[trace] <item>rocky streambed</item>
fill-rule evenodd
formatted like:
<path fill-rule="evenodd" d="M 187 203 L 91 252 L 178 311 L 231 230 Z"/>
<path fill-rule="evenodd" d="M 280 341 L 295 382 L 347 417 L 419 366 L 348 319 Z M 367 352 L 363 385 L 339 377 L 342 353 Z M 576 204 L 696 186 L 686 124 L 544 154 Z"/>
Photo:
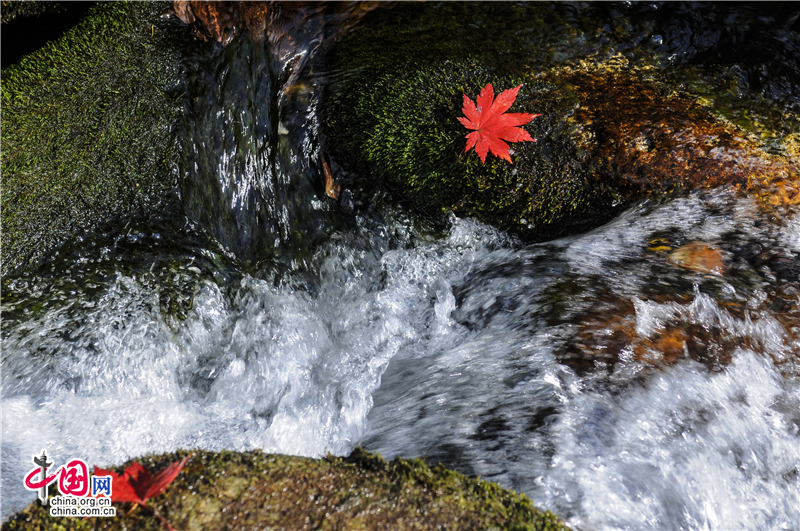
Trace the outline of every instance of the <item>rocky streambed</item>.
<path fill-rule="evenodd" d="M 43 445 L 58 463 L 73 457 L 103 466 L 122 466 L 137 457 L 154 469 L 194 452 L 183 473 L 152 505 L 178 529 L 246 526 L 348 527 L 557 529 L 557 517 L 577 528 L 790 528 L 798 526 L 800 279 L 797 10 L 787 5 L 484 3 L 407 4 L 147 3 L 97 4 L 77 27 L 3 71 L 2 88 L 2 450 L 3 528 L 160 528 L 159 520 L 140 507 L 112 521 L 51 520 L 20 482 Z M 511 143 L 511 162 L 464 152 L 466 130 L 459 122 L 464 94 L 473 99 L 488 82 L 500 90 L 522 85 L 510 111 L 543 114 L 524 128 L 538 141 Z"/>

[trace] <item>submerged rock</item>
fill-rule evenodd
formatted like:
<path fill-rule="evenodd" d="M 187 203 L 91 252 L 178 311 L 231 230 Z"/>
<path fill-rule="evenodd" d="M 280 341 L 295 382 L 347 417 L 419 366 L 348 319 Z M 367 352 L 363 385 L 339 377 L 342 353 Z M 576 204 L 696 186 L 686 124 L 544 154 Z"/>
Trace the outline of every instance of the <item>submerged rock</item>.
<path fill-rule="evenodd" d="M 93 8 L 85 20 L 58 39 L 3 70 L 2 91 L 2 160 L 3 182 L 2 207 L 2 275 L 24 264 L 33 262 L 80 231 L 94 228 L 100 222 L 133 215 L 147 216 L 161 210 L 177 188 L 180 147 L 176 129 L 181 103 L 180 47 L 183 39 L 192 39 L 177 23 L 158 18 L 165 5 L 142 2 L 126 3 L 102 3 Z"/>
<path fill-rule="evenodd" d="M 420 460 L 395 459 L 389 463 L 380 457 L 358 449 L 346 458 L 330 457 L 320 460 L 250 452 L 196 452 L 173 483 L 148 504 L 179 530 L 266 529 L 461 529 L 568 530 L 553 514 L 536 509 L 527 497 L 513 493 L 489 482 L 467 478 L 440 465 L 432 468 Z M 51 518 L 46 509 L 37 501 L 2 525 L 4 530 L 65 529 L 106 529 L 153 530 L 163 529 L 154 514 L 140 508 L 130 509 L 130 504 L 117 504 L 117 518 Z M 180 452 L 145 458 L 141 462 L 150 469 L 159 469 L 186 456 L 188 452 Z"/>
<path fill-rule="evenodd" d="M 428 213 L 454 212 L 476 218 L 535 242 L 599 225 L 642 197 L 662 197 L 727 184 L 751 188 L 776 177 L 796 182 L 800 167 L 792 138 L 799 128 L 789 109 L 782 114 L 774 102 L 761 96 L 735 100 L 712 95 L 727 88 L 726 70 L 683 65 L 672 66 L 644 36 L 654 31 L 652 25 L 634 21 L 632 13 L 622 13 L 609 27 L 574 6 L 535 5 L 424 8 L 404 5 L 365 24 L 339 45 L 332 58 L 335 75 L 327 96 L 325 126 L 333 156 L 346 166 L 377 177 Z M 513 165 L 491 156 L 484 166 L 473 152 L 463 154 L 466 130 L 457 122 L 464 94 L 473 99 L 485 84 L 492 83 L 496 92 L 523 85 L 510 112 L 542 113 L 542 117 L 525 127 L 538 142 L 511 144 Z M 752 112 L 746 128 L 736 124 L 744 109 Z"/>
<path fill-rule="evenodd" d="M 692 242 L 678 248 L 669 255 L 669 261 L 678 266 L 697 272 L 717 275 L 722 276 L 726 269 L 724 257 L 720 249 L 715 246 L 702 242 Z"/>

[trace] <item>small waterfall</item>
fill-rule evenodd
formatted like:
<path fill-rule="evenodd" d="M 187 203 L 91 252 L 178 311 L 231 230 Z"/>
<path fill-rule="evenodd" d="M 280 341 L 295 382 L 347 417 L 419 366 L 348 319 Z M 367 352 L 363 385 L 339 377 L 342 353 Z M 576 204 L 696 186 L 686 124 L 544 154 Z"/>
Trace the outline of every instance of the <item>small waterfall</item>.
<path fill-rule="evenodd" d="M 272 39 L 258 40 L 241 35 L 226 47 L 213 42 L 199 48 L 188 64 L 187 110 L 185 124 L 185 173 L 182 183 L 183 206 L 189 218 L 211 233 L 220 243 L 245 262 L 256 263 L 264 259 L 278 257 L 291 261 L 300 250 L 306 250 L 331 231 L 335 224 L 334 206 L 322 195 L 320 162 L 319 127 L 317 121 L 318 87 L 314 80 L 314 59 L 322 37 L 313 33 L 313 18 L 305 31 L 288 38 L 279 33 Z"/>

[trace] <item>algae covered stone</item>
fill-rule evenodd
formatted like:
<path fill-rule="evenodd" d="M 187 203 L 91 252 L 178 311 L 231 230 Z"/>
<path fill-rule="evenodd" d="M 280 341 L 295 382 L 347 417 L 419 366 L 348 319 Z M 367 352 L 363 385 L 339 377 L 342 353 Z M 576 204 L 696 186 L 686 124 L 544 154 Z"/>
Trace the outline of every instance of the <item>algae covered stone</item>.
<path fill-rule="evenodd" d="M 174 527 L 186 531 L 210 531 L 234 528 L 252 530 L 285 529 L 341 529 L 371 531 L 381 529 L 426 530 L 430 529 L 564 531 L 568 529 L 551 513 L 538 510 L 527 497 L 506 490 L 493 483 L 469 478 L 440 466 L 430 467 L 420 460 L 397 459 L 387 462 L 379 456 L 358 449 L 347 458 L 333 457 L 319 460 L 253 452 L 215 452 L 196 451 L 181 473 L 163 494 L 148 503 Z M 130 511 L 130 504 L 117 504 L 117 517 L 92 519 L 54 518 L 36 501 L 5 523 L 2 530 L 71 529 L 76 531 L 94 529 L 161 530 L 161 523 L 153 514 L 140 508 Z M 148 468 L 159 469 L 186 456 L 186 451 L 145 458 L 139 461 Z"/>
<path fill-rule="evenodd" d="M 463 40 L 447 38 L 449 28 L 439 28 L 434 34 L 404 28 L 400 20 L 394 30 L 388 21 L 362 27 L 336 48 L 333 60 L 337 67 L 354 71 L 331 84 L 326 101 L 325 124 L 332 154 L 345 165 L 378 176 L 384 183 L 410 199 L 419 208 L 432 215 L 454 211 L 536 239 L 556 236 L 568 231 L 579 231 L 608 218 L 615 198 L 606 187 L 591 180 L 590 167 L 580 163 L 583 155 L 570 137 L 569 117 L 579 102 L 558 78 L 534 77 L 515 65 L 515 59 L 499 64 L 493 60 L 493 48 L 477 45 L 472 49 L 461 46 Z M 524 127 L 539 143 L 513 143 L 513 164 L 491 157 L 483 165 L 475 153 L 462 154 L 467 131 L 458 121 L 464 94 L 473 99 L 488 82 L 498 91 L 522 85 L 510 112 L 542 113 L 542 117 Z"/>
<path fill-rule="evenodd" d="M 180 49 L 183 38 L 190 39 L 178 22 L 162 20 L 158 15 L 168 4 L 143 2 L 99 3 L 76 28 L 2 71 L 2 274 L 33 262 L 80 231 L 92 229 L 98 222 L 135 215 L 146 216 L 158 211 L 176 188 L 180 147 L 175 126 L 181 109 L 181 84 Z"/>
<path fill-rule="evenodd" d="M 777 115 L 774 104 L 761 98 L 756 106 L 765 118 L 758 133 L 743 130 L 713 105 L 730 104 L 728 98 L 704 99 L 688 90 L 690 78 L 707 93 L 717 71 L 689 65 L 669 65 L 655 46 L 648 46 L 642 37 L 654 29 L 629 14 L 619 14 L 631 27 L 603 26 L 602 15 L 595 20 L 575 7 L 536 4 L 489 6 L 396 7 L 391 14 L 370 20 L 337 45 L 331 58 L 335 75 L 327 94 L 324 119 L 330 152 L 345 167 L 376 178 L 431 215 L 449 212 L 471 216 L 534 242 L 598 226 L 638 199 L 663 197 L 724 184 L 743 186 L 779 175 L 798 176 L 798 157 L 775 143 L 774 136 L 793 131 L 785 120 L 768 121 Z M 457 122 L 464 94 L 473 99 L 488 82 L 498 91 L 523 85 L 510 112 L 542 113 L 542 117 L 523 127 L 539 142 L 513 144 L 512 164 L 492 157 L 483 165 L 474 153 L 463 154 L 466 130 Z"/>

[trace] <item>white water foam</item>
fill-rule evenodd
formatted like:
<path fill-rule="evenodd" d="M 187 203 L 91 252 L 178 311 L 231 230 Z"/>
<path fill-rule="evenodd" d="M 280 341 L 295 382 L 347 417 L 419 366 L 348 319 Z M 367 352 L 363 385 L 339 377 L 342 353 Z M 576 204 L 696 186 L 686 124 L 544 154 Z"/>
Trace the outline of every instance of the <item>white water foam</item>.
<path fill-rule="evenodd" d="M 668 226 L 686 240 L 700 230 L 711 243 L 754 237 L 768 245 L 789 247 L 797 238 L 798 225 L 762 226 L 759 233 L 730 212 L 752 212 L 746 200 L 706 210 L 709 204 L 690 198 L 651 209 L 636 210 L 587 235 L 519 250 L 493 230 L 472 221 L 456 220 L 448 236 L 437 241 L 390 239 L 386 226 L 364 224 L 356 232 L 339 234 L 315 255 L 312 287 L 294 287 L 291 278 L 278 285 L 246 276 L 230 295 L 209 282 L 199 286 L 189 318 L 172 328 L 160 313 L 157 294 L 133 277 L 121 274 L 96 297 L 76 293 L 74 300 L 3 333 L 3 514 L 19 509 L 34 496 L 20 487 L 32 455 L 46 446 L 57 463 L 74 456 L 102 466 L 139 455 L 185 447 L 270 451 L 311 456 L 347 452 L 357 443 L 390 456 L 426 456 L 529 494 L 537 505 L 552 509 L 582 529 L 799 529 L 800 409 L 796 361 L 800 346 L 776 315 L 763 305 L 769 286 L 689 273 L 688 293 L 668 302 L 651 301 L 643 287 L 667 270 L 670 283 L 684 280 L 646 251 L 649 235 Z M 714 371 L 689 359 L 659 368 L 623 355 L 606 383 L 595 374 L 580 376 L 557 358 L 567 342 L 579 337 L 577 325 L 552 309 L 603 302 L 602 283 L 634 307 L 634 333 L 642 338 L 655 337 L 667 324 L 705 326 L 712 336 L 751 345 L 732 352 L 733 362 Z M 731 314 L 718 299 L 735 286 L 750 297 L 744 317 Z"/>
<path fill-rule="evenodd" d="M 665 266 L 665 258 L 647 250 L 650 237 L 670 229 L 678 242 L 701 236 L 707 241 L 736 248 L 751 238 L 782 253 L 798 234 L 796 225 L 753 224 L 754 202 L 716 192 L 702 198 L 687 198 L 654 208 L 635 210 L 588 234 L 510 253 L 494 252 L 475 264 L 469 284 L 454 287 L 458 292 L 456 321 L 445 337 L 402 347 L 393 359 L 376 393 L 366 445 L 390 457 L 422 455 L 526 493 L 540 506 L 553 510 L 581 529 L 800 529 L 800 392 L 798 384 L 798 335 L 766 305 L 768 285 L 751 282 L 754 274 L 745 262 L 736 263 L 735 275 L 716 277 Z M 669 364 L 656 349 L 640 360 L 625 346 L 607 379 L 602 370 L 580 377 L 556 360 L 569 341 L 587 342 L 576 323 L 553 320 L 552 304 L 604 303 L 610 292 L 633 303 L 633 336 L 652 339 L 670 327 L 702 327 L 715 343 L 750 345 L 731 351 L 732 363 L 712 369 L 688 358 Z M 551 292 L 568 272 L 583 282 L 581 290 L 566 282 L 578 295 Z M 669 286 L 675 300 L 660 303 L 648 298 L 654 287 Z M 744 315 L 732 314 L 723 302 L 744 301 Z"/>
<path fill-rule="evenodd" d="M 173 331 L 160 313 L 157 294 L 130 276 L 119 275 L 97 299 L 78 295 L 69 303 L 25 323 L 3 340 L 3 513 L 7 515 L 30 501 L 33 494 L 22 489 L 21 477 L 32 467 L 31 457 L 45 447 L 58 464 L 73 456 L 95 464 L 119 463 L 133 456 L 182 448 L 254 450 L 309 456 L 349 453 L 361 437 L 382 372 L 399 347 L 428 332 L 431 319 L 445 327 L 454 301 L 446 286 L 449 279 L 461 279 L 496 232 L 469 221 L 457 221 L 449 237 L 426 246 L 387 251 L 380 235 L 368 242 L 336 241 L 317 252 L 317 293 L 246 277 L 231 298 L 208 281 L 198 289 L 190 316 Z"/>
<path fill-rule="evenodd" d="M 800 483 L 797 472 L 800 462 L 800 391 L 796 384 L 787 385 L 770 360 L 742 349 L 724 372 L 711 375 L 703 368 L 690 363 L 681 364 L 658 375 L 645 385 L 617 397 L 589 392 L 575 398 L 560 419 L 555 435 L 559 449 L 544 484 L 544 496 L 557 506 L 563 506 L 567 492 L 578 495 L 579 516 L 571 521 L 579 527 L 611 529 L 796 529 L 800 521 Z"/>

